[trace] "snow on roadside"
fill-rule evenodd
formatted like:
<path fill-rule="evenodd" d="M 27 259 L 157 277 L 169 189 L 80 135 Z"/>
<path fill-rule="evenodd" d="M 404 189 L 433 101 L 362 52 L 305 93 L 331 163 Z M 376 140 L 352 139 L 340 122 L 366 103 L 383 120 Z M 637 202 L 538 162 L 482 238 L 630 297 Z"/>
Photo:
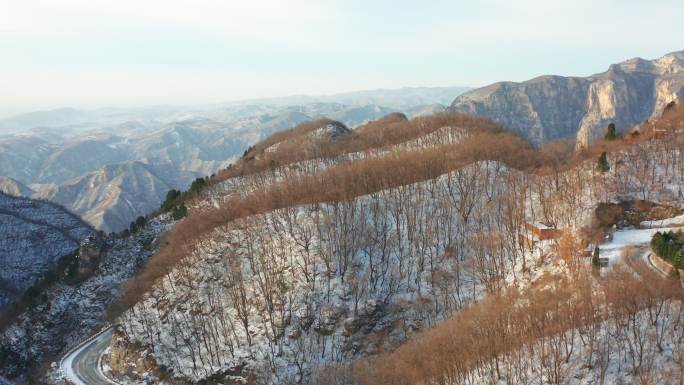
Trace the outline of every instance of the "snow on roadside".
<path fill-rule="evenodd" d="M 658 228 L 666 226 L 674 226 L 678 227 L 680 226 L 684 226 L 684 214 L 677 216 L 661 220 L 646 221 L 640 222 L 640 226 L 644 228 Z"/>
<path fill-rule="evenodd" d="M 615 231 L 609 241 L 599 245 L 600 256 L 609 260 L 609 265 L 612 265 L 620 259 L 625 248 L 629 246 L 638 246 L 647 245 L 651 240 L 654 234 L 660 232 L 677 231 L 682 229 L 678 227 L 661 227 L 675 225 L 684 220 L 684 215 L 678 216 L 657 221 L 646 221 L 641 223 L 641 225 L 647 224 L 650 228 L 640 229 L 624 229 Z"/>
<path fill-rule="evenodd" d="M 74 358 L 78 356 L 82 351 L 89 347 L 92 341 L 90 341 L 81 345 L 65 357 L 60 364 L 60 369 L 65 377 L 71 382 L 76 385 L 86 385 L 74 371 L 73 364 Z"/>

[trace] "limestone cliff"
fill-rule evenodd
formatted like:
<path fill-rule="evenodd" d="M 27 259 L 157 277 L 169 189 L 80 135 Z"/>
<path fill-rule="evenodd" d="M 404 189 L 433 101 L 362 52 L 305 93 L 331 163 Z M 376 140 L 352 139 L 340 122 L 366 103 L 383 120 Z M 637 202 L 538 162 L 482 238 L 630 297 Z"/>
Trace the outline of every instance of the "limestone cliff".
<path fill-rule="evenodd" d="M 542 76 L 522 83 L 501 82 L 468 92 L 456 98 L 450 107 L 450 111 L 476 114 L 489 117 L 518 132 L 536 144 L 559 138 L 576 138 L 579 144 L 583 145 L 602 137 L 606 126 L 613 121 L 621 131 L 638 125 L 651 117 L 659 115 L 666 104 L 684 95 L 684 51 L 671 53 L 653 61 L 637 58 L 613 65 L 605 72 L 587 77 Z"/>

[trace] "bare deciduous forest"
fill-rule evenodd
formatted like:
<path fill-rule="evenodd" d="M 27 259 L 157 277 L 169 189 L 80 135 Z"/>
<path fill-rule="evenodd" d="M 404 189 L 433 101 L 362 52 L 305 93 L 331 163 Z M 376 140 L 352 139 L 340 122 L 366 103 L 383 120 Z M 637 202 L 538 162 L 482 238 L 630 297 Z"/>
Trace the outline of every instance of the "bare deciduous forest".
<path fill-rule="evenodd" d="M 605 382 L 610 360 L 617 361 L 642 383 L 673 381 L 683 374 L 652 371 L 658 360 L 681 357 L 681 291 L 678 281 L 661 277 L 631 255 L 600 278 L 592 268 L 587 251 L 602 242 L 609 229 L 594 215 L 599 203 L 625 200 L 662 201 L 681 199 L 674 192 L 660 187 L 684 179 L 683 136 L 673 132 L 682 116 L 677 106 L 639 132 L 577 151 L 570 142 L 556 142 L 538 149 L 487 120 L 459 115 L 445 115 L 409 120 L 397 114 L 334 137 L 310 135 L 338 122 L 324 121 L 308 123 L 276 135 L 248 151 L 241 162 L 212 179 L 188 217 L 178 224 L 143 272 L 129 284 L 123 298 L 111 315 L 119 315 L 122 339 L 152 349 L 158 365 L 177 378 L 194 381 L 235 372 L 247 376 L 257 383 L 459 384 L 478 383 L 566 383 L 579 367 Z M 560 234 L 544 242 L 530 225 L 544 222 Z M 610 169 L 596 166 L 602 156 Z M 218 208 L 200 204 L 214 199 Z M 373 355 L 348 366 L 347 361 Z"/>

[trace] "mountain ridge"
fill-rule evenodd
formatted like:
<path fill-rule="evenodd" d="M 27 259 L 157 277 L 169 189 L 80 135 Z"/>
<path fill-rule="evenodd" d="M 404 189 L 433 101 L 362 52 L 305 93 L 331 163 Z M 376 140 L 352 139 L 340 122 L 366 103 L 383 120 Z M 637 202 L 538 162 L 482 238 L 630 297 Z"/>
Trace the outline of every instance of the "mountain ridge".
<path fill-rule="evenodd" d="M 455 98 L 450 107 L 449 111 L 474 114 L 488 117 L 521 134 L 536 144 L 562 138 L 575 138 L 579 146 L 585 146 L 601 137 L 609 123 L 614 122 L 620 131 L 627 130 L 659 115 L 667 104 L 678 99 L 684 92 L 684 51 L 675 51 L 653 60 L 634 58 L 612 65 L 605 71 L 585 77 L 572 76 L 544 75 L 521 82 L 502 81 L 469 91 Z"/>
<path fill-rule="evenodd" d="M 133 181 L 156 174 L 157 182 L 146 185 L 185 190 L 195 178 L 213 174 L 229 166 L 251 145 L 278 131 L 324 117 L 335 119 L 352 128 L 382 117 L 399 109 L 380 105 L 384 101 L 420 114 L 441 109 L 439 102 L 445 103 L 464 89 L 457 87 L 425 87 L 353 92 L 322 97 L 289 97 L 197 106 L 158 106 L 130 109 L 104 108 L 92 110 L 61 109 L 24 114 L 0 120 L 0 174 L 13 179 L 1 181 L 0 188 L 25 196 L 54 199 L 106 231 L 118 231 L 128 227 L 129 223 L 139 216 L 158 208 L 167 191 L 143 191 L 138 184 L 124 185 L 107 169 L 111 165 L 116 165 L 120 171 L 128 168 L 132 173 L 122 180 Z M 148 164 L 148 168 L 121 166 L 132 160 Z M 122 194 L 136 198 L 137 204 L 130 204 L 124 199 L 116 199 Z M 110 186 L 111 190 L 105 191 L 99 186 L 90 185 L 96 181 L 100 185 Z M 40 122 L 40 126 L 20 131 Z M 132 206 L 145 210 L 136 213 Z M 103 197 L 95 197 L 97 190 Z M 74 191 L 80 185 L 82 191 Z"/>

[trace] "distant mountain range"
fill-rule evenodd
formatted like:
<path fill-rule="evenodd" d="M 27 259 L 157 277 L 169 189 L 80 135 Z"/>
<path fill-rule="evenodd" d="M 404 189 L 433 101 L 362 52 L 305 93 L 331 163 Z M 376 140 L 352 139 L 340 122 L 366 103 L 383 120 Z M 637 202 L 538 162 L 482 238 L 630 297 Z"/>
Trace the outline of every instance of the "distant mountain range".
<path fill-rule="evenodd" d="M 120 230 L 127 227 L 132 220 L 157 208 L 169 189 L 185 189 L 193 179 L 208 175 L 230 164 L 252 143 L 260 139 L 263 132 L 267 133 L 295 125 L 308 118 L 294 115 L 268 119 L 253 123 L 252 129 L 236 129 L 232 125 L 204 119 L 189 120 L 164 124 L 135 126 L 125 123 L 117 127 L 95 130 L 60 131 L 55 133 L 33 132 L 0 138 L 0 175 L 6 175 L 0 181 L 0 191 L 36 198 L 46 199 L 63 205 L 81 216 L 95 227 L 107 231 Z"/>
<path fill-rule="evenodd" d="M 447 105 L 458 95 L 471 89 L 467 87 L 406 87 L 398 89 L 379 89 L 315 96 L 301 95 L 244 100 L 217 104 L 192 106 L 177 106 L 165 105 L 136 108 L 103 108 L 91 110 L 68 108 L 30 112 L 0 118 L 0 133 L 15 133 L 39 127 L 73 127 L 91 128 L 95 125 L 100 126 L 115 125 L 127 122 L 157 122 L 166 123 L 200 117 L 225 122 L 238 119 L 278 113 L 286 109 L 296 110 L 298 107 L 308 111 L 303 113 L 316 117 L 348 109 L 373 106 L 380 106 L 393 111 L 405 111 L 418 107 L 438 104 Z M 354 121 L 352 125 L 361 124 L 365 121 Z M 366 120 L 373 116 L 365 116 Z"/>
<path fill-rule="evenodd" d="M 581 146 L 602 137 L 608 124 L 614 122 L 619 130 L 629 129 L 659 115 L 667 104 L 684 95 L 684 51 L 669 54 L 655 60 L 636 58 L 613 65 L 605 72 L 587 77 L 542 76 L 521 83 L 501 82 L 467 92 L 457 97 L 450 106 L 451 111 L 480 115 L 491 118 L 507 127 L 516 131 L 537 144 L 560 138 L 576 138 Z"/>
<path fill-rule="evenodd" d="M 405 87 L 398 89 L 380 89 L 341 93 L 326 95 L 310 96 L 304 95 L 254 99 L 245 102 L 252 103 L 278 105 L 306 104 L 319 102 L 328 103 L 337 103 L 354 106 L 371 105 L 380 105 L 391 109 L 404 111 L 415 107 L 436 104 L 448 105 L 453 99 L 454 95 L 459 95 L 471 89 L 468 87 Z"/>
<path fill-rule="evenodd" d="M 157 208 L 169 189 L 186 189 L 193 179 L 211 174 L 235 161 L 249 146 L 276 132 L 310 120 L 325 117 L 339 121 L 351 128 L 397 111 L 415 116 L 444 110 L 449 102 L 466 87 L 442 87 L 363 91 L 325 96 L 297 96 L 254 100 L 214 105 L 184 107 L 164 106 L 130 109 L 105 108 L 94 110 L 63 109 L 25 113 L 0 120 L 0 184 L 0 190 L 13 194 L 49 200 L 63 205 L 99 229 L 106 231 L 117 231 L 127 227 L 132 220 Z"/>

